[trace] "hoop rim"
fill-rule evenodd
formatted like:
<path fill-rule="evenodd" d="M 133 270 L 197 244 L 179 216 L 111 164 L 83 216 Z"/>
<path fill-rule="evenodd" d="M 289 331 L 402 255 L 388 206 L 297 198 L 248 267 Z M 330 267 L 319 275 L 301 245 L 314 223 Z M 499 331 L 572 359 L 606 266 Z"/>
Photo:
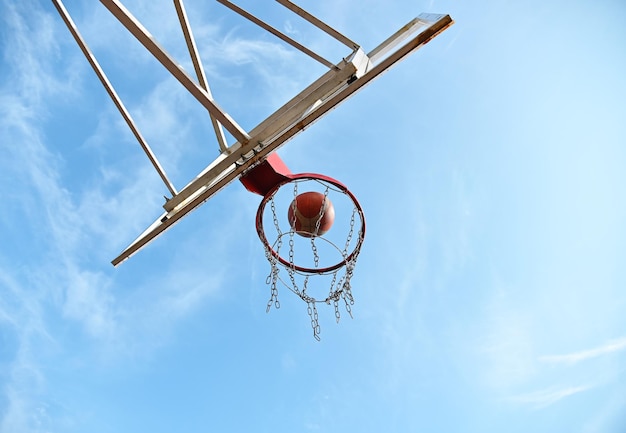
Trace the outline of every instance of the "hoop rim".
<path fill-rule="evenodd" d="M 359 254 L 364 239 L 366 224 L 363 209 L 354 194 L 341 182 L 329 176 L 315 173 L 301 173 L 297 174 L 290 174 L 282 181 L 276 184 L 263 198 L 257 211 L 256 220 L 256 227 L 258 235 L 266 250 L 284 266 L 299 272 L 307 274 L 324 274 L 338 269 L 346 265 Z M 361 226 L 356 244 L 351 253 L 341 261 L 333 265 L 322 268 L 311 268 L 299 266 L 286 260 L 277 252 L 272 247 L 265 236 L 263 222 L 263 215 L 266 205 L 281 187 L 289 183 L 300 180 L 317 180 L 330 183 L 336 187 L 351 199 L 358 213 L 361 220 Z"/>

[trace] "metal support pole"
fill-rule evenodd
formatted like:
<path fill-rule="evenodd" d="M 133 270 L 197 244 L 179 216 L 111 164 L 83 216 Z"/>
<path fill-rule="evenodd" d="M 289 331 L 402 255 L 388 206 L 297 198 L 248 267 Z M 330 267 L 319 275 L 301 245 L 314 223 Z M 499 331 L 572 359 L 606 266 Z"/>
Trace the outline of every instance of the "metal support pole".
<path fill-rule="evenodd" d="M 139 131 L 130 114 L 119 97 L 91 51 L 82 37 L 68 12 L 60 0 L 52 0 L 60 15 L 96 74 L 134 135 L 168 189 L 174 197 L 177 193 L 176 189 L 170 181 L 151 149 Z"/>
<path fill-rule="evenodd" d="M 189 23 L 184 5 L 182 0 L 174 0 L 175 6 L 188 48 L 200 86 L 204 89 L 212 99 L 212 96 L 206 75 L 203 68 L 192 31 Z M 215 117 L 209 112 L 213 128 L 221 151 L 225 151 L 228 147 L 226 143 L 226 139 L 221 125 Z"/>
<path fill-rule="evenodd" d="M 117 0 L 99 0 L 120 22 L 187 90 L 238 140 L 240 144 L 245 144 L 249 141 L 250 137 L 247 132 L 236 123 L 222 108 L 218 106 L 205 89 L 199 86 L 175 61 L 164 49 L 160 47 L 153 37 L 125 7 Z"/>
<path fill-rule="evenodd" d="M 227 0 L 217 0 L 217 1 L 269 32 L 307 55 L 331 69 L 337 69 L 337 66 L 294 40 L 271 26 L 267 24 L 253 15 Z"/>
<path fill-rule="evenodd" d="M 275 0 L 280 4 L 287 8 L 329 35 L 353 50 L 356 50 L 361 47 L 356 43 L 308 12 L 288 0 Z"/>

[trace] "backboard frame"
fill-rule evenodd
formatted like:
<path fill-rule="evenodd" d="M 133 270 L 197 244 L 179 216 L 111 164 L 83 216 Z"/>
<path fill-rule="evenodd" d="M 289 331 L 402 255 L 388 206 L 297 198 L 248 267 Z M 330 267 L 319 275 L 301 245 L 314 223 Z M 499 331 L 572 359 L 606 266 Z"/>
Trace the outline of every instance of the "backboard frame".
<path fill-rule="evenodd" d="M 111 262 L 115 267 L 134 254 L 233 181 L 238 179 L 291 139 L 409 55 L 426 44 L 454 23 L 448 14 L 422 14 L 412 20 L 367 54 L 354 42 L 288 0 L 275 0 L 350 48 L 352 52 L 337 63 L 331 63 L 271 27 L 227 0 L 218 1 L 304 53 L 328 66 L 329 70 L 251 130 L 246 132 L 213 99 L 204 74 L 182 1 L 174 0 L 176 9 L 197 75 L 197 82 L 160 46 L 156 40 L 122 4 L 119 0 L 99 0 L 112 14 L 208 111 L 214 127 L 220 150 L 219 156 L 178 192 L 171 183 L 148 145 L 145 141 L 93 55 L 82 38 L 61 0 L 52 0 L 70 31 L 102 83 L 172 195 L 163 206 L 165 211 L 119 255 Z M 226 145 L 222 126 L 237 140 L 233 145 Z"/>

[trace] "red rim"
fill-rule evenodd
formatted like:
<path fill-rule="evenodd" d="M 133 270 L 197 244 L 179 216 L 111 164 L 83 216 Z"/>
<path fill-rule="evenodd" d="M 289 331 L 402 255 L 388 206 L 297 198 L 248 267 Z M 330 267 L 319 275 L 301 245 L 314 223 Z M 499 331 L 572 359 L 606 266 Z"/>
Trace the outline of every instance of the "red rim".
<path fill-rule="evenodd" d="M 359 202 L 349 189 L 342 183 L 328 176 L 314 173 L 303 173 L 299 174 L 289 174 L 286 179 L 273 187 L 263 198 L 259 206 L 256 217 L 256 226 L 258 235 L 265 247 L 280 263 L 286 267 L 302 273 L 311 274 L 322 274 L 334 271 L 345 265 L 358 255 L 365 235 L 365 219 L 363 211 Z M 332 184 L 344 193 L 351 199 L 359 214 L 361 221 L 361 226 L 355 247 L 349 255 L 343 260 L 334 265 L 323 268 L 312 268 L 302 267 L 291 263 L 279 255 L 272 247 L 269 243 L 265 235 L 263 225 L 263 215 L 266 204 L 276 193 L 281 187 L 287 184 L 299 180 L 318 180 Z"/>

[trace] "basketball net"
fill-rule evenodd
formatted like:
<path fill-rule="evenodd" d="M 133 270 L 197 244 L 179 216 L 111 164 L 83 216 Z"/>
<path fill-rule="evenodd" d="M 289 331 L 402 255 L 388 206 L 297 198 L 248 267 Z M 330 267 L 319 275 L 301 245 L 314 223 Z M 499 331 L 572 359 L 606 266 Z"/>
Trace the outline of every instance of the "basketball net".
<path fill-rule="evenodd" d="M 365 222 L 362 210 L 357 200 L 347 188 L 336 180 L 325 176 L 308 174 L 297 175 L 277 187 L 266 195 L 259 208 L 257 215 L 257 229 L 265 248 L 265 255 L 271 267 L 266 282 L 270 287 L 270 298 L 265 311 L 269 312 L 272 307 L 280 308 L 279 287 L 285 287 L 294 293 L 306 303 L 314 338 L 320 340 L 320 329 L 317 305 L 322 303 L 333 307 L 337 324 L 341 318 L 340 303 L 344 306 L 347 313 L 352 317 L 352 308 L 354 301 L 351 285 L 351 281 L 365 233 Z M 301 191 L 316 191 L 323 194 L 323 201 L 313 231 L 304 235 L 295 229 L 295 221 L 286 221 L 276 210 L 292 207 L 291 212 L 287 212 L 290 216 L 296 214 L 296 198 Z M 320 225 L 328 208 L 325 203 L 328 199 L 334 204 L 340 221 L 336 221 L 328 232 L 321 234 Z M 272 228 L 264 229 L 263 224 L 264 213 L 272 220 Z M 273 243 L 267 241 L 266 230 L 273 232 Z M 287 185 L 292 186 L 290 195 L 286 194 L 290 189 Z M 285 208 L 284 204 L 290 201 L 289 205 Z"/>

